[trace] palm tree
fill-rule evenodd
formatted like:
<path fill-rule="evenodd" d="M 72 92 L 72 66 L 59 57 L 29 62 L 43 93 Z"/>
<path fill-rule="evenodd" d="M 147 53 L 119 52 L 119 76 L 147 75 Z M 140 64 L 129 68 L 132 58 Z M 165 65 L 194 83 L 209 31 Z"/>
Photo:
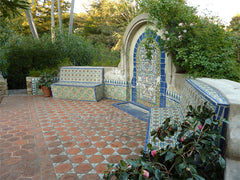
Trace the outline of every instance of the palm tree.
<path fill-rule="evenodd" d="M 25 9 L 25 14 L 27 18 L 31 32 L 34 38 L 39 39 L 39 38 L 36 27 L 32 14 L 31 9 L 27 9 L 26 11 Z"/>
<path fill-rule="evenodd" d="M 61 9 L 61 0 L 58 0 L 58 12 L 59 20 L 59 24 L 60 32 L 62 32 L 62 22 Z"/>
<path fill-rule="evenodd" d="M 53 44 L 55 41 L 55 25 L 54 10 L 54 6 L 55 0 L 51 0 L 51 34 Z"/>
<path fill-rule="evenodd" d="M 74 8 L 75 0 L 72 0 L 71 5 L 70 16 L 69 29 L 69 35 L 72 34 L 73 22 L 73 14 Z"/>
<path fill-rule="evenodd" d="M 24 9 L 25 10 L 29 8 L 29 3 L 27 1 L 23 0 L 16 0 L 12 1 L 4 0 L 0 0 L 0 18 L 9 18 L 21 15 L 20 9 Z"/>

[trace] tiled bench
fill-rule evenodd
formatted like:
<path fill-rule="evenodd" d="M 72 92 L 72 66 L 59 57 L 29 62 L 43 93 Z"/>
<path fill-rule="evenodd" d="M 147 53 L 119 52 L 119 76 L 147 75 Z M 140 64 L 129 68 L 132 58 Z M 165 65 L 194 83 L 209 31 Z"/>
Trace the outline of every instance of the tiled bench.
<path fill-rule="evenodd" d="M 171 107 L 159 108 L 157 107 L 151 108 L 150 116 L 148 124 L 148 128 L 147 133 L 145 145 L 145 150 L 147 150 L 147 144 L 150 143 L 157 147 L 164 148 L 168 145 L 174 147 L 177 142 L 177 132 L 173 138 L 165 138 L 165 142 L 156 141 L 158 142 L 152 142 L 151 133 L 152 130 L 156 130 L 164 121 L 166 119 L 170 117 L 172 121 L 177 120 L 182 121 L 187 113 L 187 106 L 190 105 L 196 107 L 205 103 L 203 102 L 207 102 L 208 107 L 212 109 L 215 113 L 215 119 L 227 118 L 229 108 L 229 104 L 221 94 L 217 90 L 202 82 L 198 80 L 187 79 L 185 82 L 180 99 L 180 101 L 174 101 L 170 99 L 167 99 L 167 102 L 170 102 Z M 223 136 L 226 128 L 224 124 L 221 130 Z M 220 145 L 222 149 L 222 144 L 220 141 Z"/>
<path fill-rule="evenodd" d="M 101 100 L 104 96 L 103 74 L 104 69 L 102 68 L 93 67 L 75 66 L 71 66 L 67 67 L 62 67 L 60 71 L 60 75 L 59 82 L 52 84 L 51 86 L 53 97 L 53 98 L 64 99 L 76 100 L 93 101 L 97 101 Z"/>

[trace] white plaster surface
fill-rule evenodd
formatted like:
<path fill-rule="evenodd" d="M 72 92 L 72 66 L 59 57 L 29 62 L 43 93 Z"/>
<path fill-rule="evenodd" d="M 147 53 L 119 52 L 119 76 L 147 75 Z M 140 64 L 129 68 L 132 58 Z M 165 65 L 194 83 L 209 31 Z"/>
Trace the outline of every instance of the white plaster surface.
<path fill-rule="evenodd" d="M 198 78 L 202 81 L 219 90 L 222 94 L 228 101 L 231 104 L 239 104 L 240 106 L 240 83 L 235 82 L 230 80 L 224 79 L 218 79 L 202 78 Z M 240 110 L 239 108 L 239 112 L 240 114 Z"/>
<path fill-rule="evenodd" d="M 225 179 L 228 180 L 239 180 L 240 178 L 240 83 L 232 81 L 225 79 L 217 79 L 203 78 L 199 78 L 199 80 L 208 84 L 216 89 L 225 97 L 228 102 L 230 106 L 230 108 L 228 116 L 228 120 L 229 124 L 228 125 L 226 137 L 226 160 Z"/>
<path fill-rule="evenodd" d="M 122 73 L 120 68 L 114 67 L 107 67 L 109 68 L 104 68 L 104 79 L 107 80 L 125 80 L 126 78 L 124 74 Z"/>
<path fill-rule="evenodd" d="M 232 160 L 228 158 L 226 158 L 226 162 L 227 166 L 226 166 L 224 179 L 227 180 L 239 180 L 240 178 L 240 168 L 239 161 Z"/>

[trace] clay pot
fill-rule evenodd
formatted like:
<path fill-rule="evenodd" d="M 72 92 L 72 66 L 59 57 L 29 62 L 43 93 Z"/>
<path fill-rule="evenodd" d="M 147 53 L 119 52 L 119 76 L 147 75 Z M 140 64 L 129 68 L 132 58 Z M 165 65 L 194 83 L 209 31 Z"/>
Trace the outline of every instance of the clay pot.
<path fill-rule="evenodd" d="M 45 97 L 49 97 L 52 96 L 51 93 L 51 88 L 44 86 L 41 87 L 41 88 Z"/>

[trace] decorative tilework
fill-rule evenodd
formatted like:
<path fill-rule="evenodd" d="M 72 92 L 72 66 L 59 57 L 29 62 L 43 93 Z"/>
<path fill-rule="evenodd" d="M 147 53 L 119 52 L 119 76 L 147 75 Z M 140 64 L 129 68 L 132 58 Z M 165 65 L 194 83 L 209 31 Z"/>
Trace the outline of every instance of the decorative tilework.
<path fill-rule="evenodd" d="M 124 86 L 128 86 L 130 83 L 126 81 L 122 80 L 109 79 L 105 79 L 104 81 L 105 85 L 115 85 Z"/>
<path fill-rule="evenodd" d="M 38 91 L 38 87 L 37 84 L 40 78 L 36 77 L 37 78 L 32 78 L 32 94 L 35 95 L 36 95 Z"/>
<path fill-rule="evenodd" d="M 127 101 L 127 86 L 125 86 L 117 84 L 105 84 L 104 87 L 104 94 L 105 98 L 119 100 L 123 101 Z"/>
<path fill-rule="evenodd" d="M 199 105 L 203 105 L 204 102 L 207 102 L 207 104 L 216 114 L 216 119 L 227 118 L 228 111 L 229 109 L 229 105 L 227 101 L 224 98 L 217 90 L 206 84 L 198 80 L 187 79 L 184 85 L 183 92 L 184 92 L 181 96 L 180 104 L 184 115 L 187 111 L 187 106 L 191 104 L 195 107 Z"/>
<path fill-rule="evenodd" d="M 133 76 L 131 84 L 132 84 L 132 101 L 149 107 L 166 107 L 166 89 L 167 87 L 165 71 L 165 55 L 164 51 L 159 49 L 160 37 L 158 36 L 155 37 L 155 41 L 151 44 L 153 48 L 152 53 L 152 59 L 148 59 L 146 56 L 146 50 L 144 44 L 146 35 L 144 32 L 138 39 L 134 49 L 133 62 L 134 67 L 133 68 Z"/>
<path fill-rule="evenodd" d="M 32 88 L 32 95 L 35 95 L 42 94 L 41 88 L 40 90 L 38 87 L 38 82 L 40 78 L 41 77 L 33 77 L 31 78 Z M 60 79 L 58 77 L 54 77 L 54 81 L 58 81 Z"/>
<path fill-rule="evenodd" d="M 93 101 L 97 101 L 103 98 L 104 96 L 103 74 L 103 68 L 73 66 L 71 67 L 62 67 L 60 71 L 60 81 L 51 85 L 52 93 L 54 98 L 65 99 L 78 100 Z"/>
<path fill-rule="evenodd" d="M 75 86 L 61 85 L 55 84 L 51 86 L 52 92 L 54 98 L 63 99 L 78 100 L 93 101 L 97 101 L 103 98 L 103 85 L 94 86 Z"/>
<path fill-rule="evenodd" d="M 174 100 L 178 102 L 180 101 L 180 98 L 181 96 L 175 92 L 174 92 L 167 90 L 166 93 L 166 97 Z M 170 106 L 165 106 L 168 107 Z"/>
<path fill-rule="evenodd" d="M 172 123 L 175 121 L 182 121 L 183 119 L 183 115 L 182 115 L 180 106 L 176 107 L 170 108 L 159 108 L 157 107 L 151 108 L 151 112 L 149 121 L 148 125 L 148 129 L 145 146 L 144 150 L 146 151 L 147 149 L 147 145 L 148 143 L 152 143 L 157 149 L 160 148 L 164 148 L 168 145 L 173 147 L 176 146 L 178 133 L 174 133 L 176 134 L 172 137 L 174 138 L 165 138 L 165 141 L 163 142 L 156 140 L 156 142 L 153 142 L 151 136 L 151 131 L 155 130 L 156 129 L 160 126 L 161 126 L 165 119 L 170 118 Z"/>
<path fill-rule="evenodd" d="M 156 147 L 163 148 L 168 145 L 173 146 L 177 143 L 176 139 L 177 133 L 175 135 L 172 139 L 168 139 L 164 142 L 152 142 L 150 133 L 153 130 L 158 128 L 166 118 L 171 117 L 171 121 L 176 120 L 182 121 L 187 111 L 188 111 L 187 106 L 191 105 L 195 107 L 202 105 L 207 102 L 208 107 L 212 109 L 215 113 L 215 119 L 220 119 L 224 118 L 227 119 L 229 108 L 229 104 L 224 98 L 217 90 L 206 84 L 198 80 L 188 79 L 185 82 L 180 101 L 176 100 L 176 98 L 167 98 L 166 105 L 167 103 L 168 108 L 158 108 L 156 107 L 152 108 L 148 125 L 148 130 L 146 138 L 145 150 L 147 150 L 147 145 L 149 142 L 153 143 Z M 219 129 L 224 137 L 226 126 L 224 123 L 222 127 L 223 128 Z M 223 146 L 223 142 L 219 141 L 220 148 L 224 147 Z"/>
<path fill-rule="evenodd" d="M 60 81 L 64 81 L 81 82 L 94 82 L 103 83 L 103 68 L 89 67 L 81 67 L 73 66 L 71 67 L 62 67 L 60 71 Z"/>

